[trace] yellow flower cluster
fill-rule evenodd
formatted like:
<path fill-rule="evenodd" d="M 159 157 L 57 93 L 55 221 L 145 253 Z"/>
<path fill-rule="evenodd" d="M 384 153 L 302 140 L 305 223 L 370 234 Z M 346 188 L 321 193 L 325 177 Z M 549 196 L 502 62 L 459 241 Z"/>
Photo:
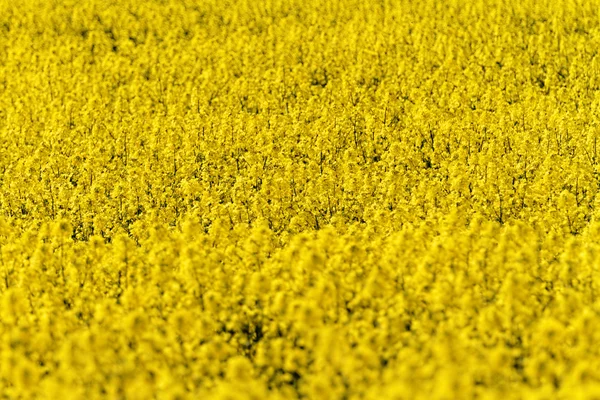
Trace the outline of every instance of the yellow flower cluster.
<path fill-rule="evenodd" d="M 19 399 L 461 399 L 599 399 L 600 395 L 600 146 L 600 0 L 120 0 L 0 0 L 0 397 Z"/>

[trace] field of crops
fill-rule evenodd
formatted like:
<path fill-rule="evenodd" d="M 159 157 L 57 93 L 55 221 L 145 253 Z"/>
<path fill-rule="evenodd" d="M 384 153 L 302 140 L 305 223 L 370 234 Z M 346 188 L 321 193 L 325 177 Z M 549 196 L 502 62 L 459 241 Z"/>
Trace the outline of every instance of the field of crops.
<path fill-rule="evenodd" d="M 0 399 L 257 399 L 600 399 L 600 143 L 600 0 L 0 0 Z"/>

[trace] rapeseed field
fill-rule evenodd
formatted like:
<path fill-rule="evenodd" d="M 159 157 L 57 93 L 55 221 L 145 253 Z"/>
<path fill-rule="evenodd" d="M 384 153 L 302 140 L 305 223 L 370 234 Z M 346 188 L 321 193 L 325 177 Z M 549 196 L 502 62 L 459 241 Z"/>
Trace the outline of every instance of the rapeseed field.
<path fill-rule="evenodd" d="M 14 399 L 600 399 L 600 0 L 0 0 L 0 396 Z"/>

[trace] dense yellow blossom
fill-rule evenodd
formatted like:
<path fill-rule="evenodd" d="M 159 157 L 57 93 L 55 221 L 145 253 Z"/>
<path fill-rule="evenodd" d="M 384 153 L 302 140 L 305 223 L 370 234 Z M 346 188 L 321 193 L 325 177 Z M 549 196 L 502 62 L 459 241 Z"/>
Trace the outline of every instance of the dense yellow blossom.
<path fill-rule="evenodd" d="M 149 399 L 215 398 L 220 399 L 600 399 L 600 131 L 600 2 L 596 0 L 146 0 L 0 0 L 0 393 L 3 398 L 89 399 L 104 398 Z"/>

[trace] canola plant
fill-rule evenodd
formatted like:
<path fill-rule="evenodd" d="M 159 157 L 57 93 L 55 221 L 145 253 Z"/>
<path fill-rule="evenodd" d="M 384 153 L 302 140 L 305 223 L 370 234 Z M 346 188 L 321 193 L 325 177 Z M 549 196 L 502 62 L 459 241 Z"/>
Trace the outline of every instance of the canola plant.
<path fill-rule="evenodd" d="M 594 0 L 125 0 L 0 0 L 0 396 L 9 399 L 600 399 L 600 205 L 600 1 Z"/>

